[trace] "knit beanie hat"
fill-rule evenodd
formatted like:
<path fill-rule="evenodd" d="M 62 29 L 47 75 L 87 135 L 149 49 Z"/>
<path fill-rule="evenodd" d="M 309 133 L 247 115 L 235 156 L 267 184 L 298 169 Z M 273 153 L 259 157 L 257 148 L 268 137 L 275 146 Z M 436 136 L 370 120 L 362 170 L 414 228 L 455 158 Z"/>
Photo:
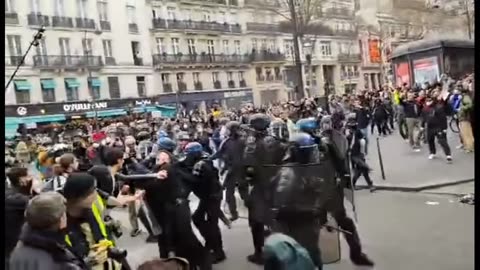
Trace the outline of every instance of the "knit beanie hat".
<path fill-rule="evenodd" d="M 68 177 L 63 189 L 63 193 L 64 197 L 68 200 L 73 200 L 82 199 L 88 196 L 95 191 L 96 187 L 96 181 L 95 177 L 87 173 L 73 173 Z"/>

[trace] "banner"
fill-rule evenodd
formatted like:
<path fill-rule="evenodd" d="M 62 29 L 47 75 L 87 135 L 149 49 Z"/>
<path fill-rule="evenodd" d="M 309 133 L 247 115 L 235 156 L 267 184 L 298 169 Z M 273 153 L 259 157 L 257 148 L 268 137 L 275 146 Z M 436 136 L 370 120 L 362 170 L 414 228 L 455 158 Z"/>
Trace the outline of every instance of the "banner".
<path fill-rule="evenodd" d="M 440 75 L 438 62 L 437 57 L 430 57 L 428 58 L 419 59 L 413 61 L 414 79 L 416 84 L 422 85 L 426 82 L 432 83 L 440 81 Z"/>
<path fill-rule="evenodd" d="M 404 63 L 397 63 L 395 66 L 395 82 L 397 87 L 401 87 L 405 82 L 408 85 L 410 85 L 410 75 L 409 66 L 407 62 L 402 62 Z"/>
<path fill-rule="evenodd" d="M 369 49 L 370 63 L 381 63 L 381 57 L 380 44 L 379 40 L 373 39 L 375 40 L 369 40 L 368 45 L 369 45 Z"/>

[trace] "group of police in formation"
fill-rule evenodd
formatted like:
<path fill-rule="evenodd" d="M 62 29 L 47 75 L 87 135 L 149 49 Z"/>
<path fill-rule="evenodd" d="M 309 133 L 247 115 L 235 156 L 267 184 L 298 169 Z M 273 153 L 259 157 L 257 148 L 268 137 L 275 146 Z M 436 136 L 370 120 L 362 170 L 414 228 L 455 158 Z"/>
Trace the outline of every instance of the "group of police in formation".
<path fill-rule="evenodd" d="M 265 237 L 273 233 L 280 233 L 294 239 L 307 251 L 313 263 L 318 269 L 322 269 L 321 251 L 319 247 L 320 229 L 327 223 L 328 217 L 332 217 L 338 225 L 337 229 L 343 233 L 350 247 L 350 257 L 353 264 L 373 267 L 373 263 L 363 251 L 354 221 L 347 215 L 344 203 L 344 189 L 352 189 L 351 169 L 356 174 L 368 169 L 362 161 L 361 141 L 362 135 L 356 127 L 355 116 L 347 116 L 343 127 L 335 129 L 330 116 L 300 119 L 296 124 L 297 132 L 289 134 L 286 123 L 261 113 L 250 115 L 248 126 L 232 120 L 226 123 L 227 136 L 213 155 L 207 155 L 199 142 L 190 142 L 183 149 L 181 156 L 173 155 L 177 143 L 163 131 L 159 131 L 158 150 L 155 161 L 142 168 L 142 174 L 117 175 L 117 180 L 145 189 L 145 202 L 150 206 L 152 214 L 162 229 L 158 242 L 161 257 L 166 258 L 173 253 L 188 260 L 192 268 L 201 270 L 212 269 L 212 265 L 226 259 L 219 222 L 224 217 L 221 208 L 224 190 L 232 221 L 238 219 L 235 191 L 238 187 L 240 196 L 248 210 L 248 221 L 252 236 L 254 251 L 246 260 L 259 265 L 282 263 L 271 261 L 264 256 Z M 192 191 L 199 199 L 198 207 L 191 215 L 188 198 Z M 214 165 L 214 160 L 221 160 L 224 165 L 224 180 L 222 186 L 219 172 Z M 204 245 L 198 240 L 190 225 L 192 221 L 206 241 Z M 154 179 L 162 170 L 162 180 Z"/>

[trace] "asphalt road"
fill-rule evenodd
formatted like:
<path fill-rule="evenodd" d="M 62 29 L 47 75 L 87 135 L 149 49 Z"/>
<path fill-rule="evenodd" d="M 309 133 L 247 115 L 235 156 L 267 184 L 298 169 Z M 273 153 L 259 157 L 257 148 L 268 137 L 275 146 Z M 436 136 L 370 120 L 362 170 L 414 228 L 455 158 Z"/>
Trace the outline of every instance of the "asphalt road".
<path fill-rule="evenodd" d="M 359 230 L 365 250 L 376 263 L 375 269 L 386 270 L 420 269 L 425 270 L 469 270 L 474 269 L 474 207 L 459 203 L 453 197 L 420 193 L 378 192 L 372 194 L 366 191 L 360 191 L 357 197 L 357 205 L 359 220 Z M 235 223 L 232 229 L 222 228 L 225 248 L 228 258 L 224 263 L 214 266 L 215 270 L 258 270 L 263 268 L 248 263 L 245 258 L 252 250 L 251 237 L 246 220 L 242 219 Z M 146 244 L 144 240 L 146 236 L 142 235 L 135 238 L 128 237 L 129 229 L 125 228 L 125 236 L 119 240 L 119 245 L 128 249 L 129 253 L 129 260 L 134 268 L 142 262 L 157 257 L 158 251 L 156 244 Z M 342 259 L 339 263 L 328 265 L 324 269 L 335 270 L 366 269 L 353 267 L 348 258 L 348 247 L 342 239 Z M 115 211 L 115 216 L 121 220 L 126 227 L 129 226 L 126 210 Z"/>

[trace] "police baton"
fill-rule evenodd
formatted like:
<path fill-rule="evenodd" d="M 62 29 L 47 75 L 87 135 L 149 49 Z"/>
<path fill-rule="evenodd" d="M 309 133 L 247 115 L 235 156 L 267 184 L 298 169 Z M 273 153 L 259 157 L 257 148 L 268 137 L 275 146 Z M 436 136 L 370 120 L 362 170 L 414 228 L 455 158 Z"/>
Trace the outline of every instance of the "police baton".
<path fill-rule="evenodd" d="M 383 162 L 380 146 L 379 139 L 377 136 L 376 140 L 377 144 L 377 148 L 379 161 L 382 177 L 382 178 L 385 182 L 386 178 L 383 164 Z"/>

